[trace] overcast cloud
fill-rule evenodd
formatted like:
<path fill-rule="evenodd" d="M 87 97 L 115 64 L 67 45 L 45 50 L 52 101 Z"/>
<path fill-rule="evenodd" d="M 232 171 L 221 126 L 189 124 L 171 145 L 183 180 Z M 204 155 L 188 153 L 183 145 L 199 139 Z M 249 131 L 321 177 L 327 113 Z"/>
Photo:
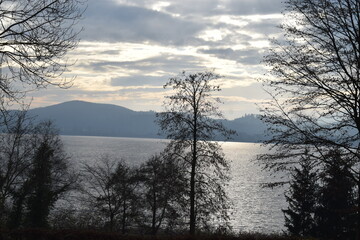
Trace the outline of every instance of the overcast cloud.
<path fill-rule="evenodd" d="M 258 111 L 255 104 L 267 97 L 256 80 L 264 75 L 265 69 L 261 61 L 271 45 L 269 39 L 281 37 L 281 32 L 277 27 L 282 19 L 281 12 L 283 8 L 280 0 L 164 0 L 89 0 L 87 9 L 79 25 L 84 28 L 78 48 L 67 56 L 76 62 L 66 76 L 76 76 L 73 87 L 68 90 L 53 88 L 32 93 L 32 107 L 44 106 L 74 99 L 115 104 L 137 110 L 150 110 L 161 111 L 163 98 L 168 92 L 161 87 L 169 77 L 176 75 L 183 70 L 190 71 L 199 71 L 213 69 L 224 77 L 219 82 L 223 90 L 219 96 L 224 99 L 223 111 L 228 118 L 239 117 L 246 113 L 254 113 Z"/>

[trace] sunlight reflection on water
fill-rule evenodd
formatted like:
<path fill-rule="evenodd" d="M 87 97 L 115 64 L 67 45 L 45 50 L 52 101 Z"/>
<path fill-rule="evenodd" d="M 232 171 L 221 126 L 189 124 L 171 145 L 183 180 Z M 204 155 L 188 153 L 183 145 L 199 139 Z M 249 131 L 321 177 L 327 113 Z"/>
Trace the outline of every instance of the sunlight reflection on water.
<path fill-rule="evenodd" d="M 260 147 L 259 143 L 249 143 L 228 142 L 221 143 L 226 156 L 231 162 L 231 179 L 227 188 L 229 196 L 233 203 L 233 208 L 231 211 L 231 224 L 236 231 L 278 232 L 284 229 L 284 218 L 281 209 L 287 208 L 283 192 L 285 188 L 267 189 L 262 188 L 260 184 L 268 182 L 272 180 L 268 172 L 261 171 L 261 168 L 254 160 L 257 154 L 262 153 L 267 150 Z M 130 163 L 137 165 L 147 160 L 148 157 L 163 150 L 168 140 L 154 139 L 124 138 L 106 137 L 62 136 L 65 149 L 68 152 L 75 163 L 87 162 L 94 161 L 104 154 L 116 159 L 123 159 Z"/>

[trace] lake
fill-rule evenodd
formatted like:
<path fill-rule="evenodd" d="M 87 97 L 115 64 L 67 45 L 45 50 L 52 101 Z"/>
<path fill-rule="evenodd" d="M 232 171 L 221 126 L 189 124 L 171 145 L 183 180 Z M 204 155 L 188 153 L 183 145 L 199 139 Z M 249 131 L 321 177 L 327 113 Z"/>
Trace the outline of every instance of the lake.
<path fill-rule="evenodd" d="M 226 142 L 221 144 L 227 159 L 231 161 L 231 178 L 227 191 L 229 196 L 233 203 L 233 208 L 231 211 L 231 224 L 234 230 L 263 232 L 267 233 L 274 232 L 279 232 L 284 230 L 284 217 L 281 209 L 285 209 L 287 206 L 284 195 L 284 188 L 269 189 L 259 186 L 263 183 L 269 182 L 273 180 L 267 171 L 261 171 L 261 167 L 254 160 L 257 154 L 267 151 L 257 143 Z M 168 140 L 154 139 L 128 138 L 108 137 L 61 136 L 64 144 L 65 149 L 75 163 L 88 162 L 96 161 L 99 157 L 105 155 L 117 159 L 123 159 L 129 163 L 137 165 L 147 160 L 150 156 L 163 150 Z"/>

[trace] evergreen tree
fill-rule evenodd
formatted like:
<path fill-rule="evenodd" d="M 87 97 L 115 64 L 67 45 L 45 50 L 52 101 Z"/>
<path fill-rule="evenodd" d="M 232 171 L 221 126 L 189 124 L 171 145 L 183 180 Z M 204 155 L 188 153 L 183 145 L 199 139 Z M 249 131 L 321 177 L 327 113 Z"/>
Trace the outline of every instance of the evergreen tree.
<path fill-rule="evenodd" d="M 30 138 L 29 145 L 34 149 L 30 155 L 31 161 L 28 172 L 24 178 L 24 180 L 20 187 L 13 194 L 13 203 L 12 210 L 8 224 L 11 228 L 16 228 L 20 226 L 36 227 L 43 228 L 48 226 L 48 218 L 50 211 L 54 206 L 57 200 L 73 186 L 77 178 L 73 173 L 69 171 L 69 166 L 68 159 L 62 147 L 61 141 L 52 123 L 50 122 L 42 122 L 33 129 Z"/>
<path fill-rule="evenodd" d="M 355 182 L 351 179 L 351 175 L 349 163 L 350 161 L 342 159 L 340 153 L 338 150 L 329 152 L 328 157 L 332 159 L 325 166 L 322 179 L 323 185 L 320 192 L 319 203 L 320 205 L 316 212 L 316 216 L 318 235 L 323 239 L 335 239 L 350 240 L 355 239 L 356 230 L 355 197 L 354 189 L 355 187 Z"/>
<path fill-rule="evenodd" d="M 48 144 L 43 142 L 37 151 L 34 159 L 34 163 L 33 170 L 30 177 L 32 191 L 27 201 L 27 206 L 29 210 L 27 217 L 27 221 L 30 227 L 47 227 L 47 218 L 49 214 L 50 210 L 54 203 L 56 198 L 51 188 L 52 187 L 51 170 L 51 158 L 53 157 L 54 151 Z"/>
<path fill-rule="evenodd" d="M 304 157 L 300 162 L 298 167 L 295 168 L 292 174 L 292 179 L 290 185 L 289 193 L 285 195 L 287 201 L 289 205 L 288 209 L 283 210 L 285 217 L 285 225 L 291 235 L 300 236 L 312 236 L 314 232 L 314 215 L 317 198 L 316 197 L 316 193 L 318 188 L 317 181 L 317 175 L 314 171 L 313 163 L 309 157 Z"/>

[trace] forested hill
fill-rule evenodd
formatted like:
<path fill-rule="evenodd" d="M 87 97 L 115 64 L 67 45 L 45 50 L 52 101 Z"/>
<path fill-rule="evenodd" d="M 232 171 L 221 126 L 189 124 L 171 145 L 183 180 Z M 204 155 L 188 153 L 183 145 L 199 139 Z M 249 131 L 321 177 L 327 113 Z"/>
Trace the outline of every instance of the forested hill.
<path fill-rule="evenodd" d="M 42 108 L 37 108 L 29 110 L 30 116 L 36 116 L 38 121 L 45 120 L 53 120 L 60 131 L 60 134 L 67 135 L 94 136 L 129 137 L 150 138 L 164 138 L 158 135 L 159 129 L 156 123 L 154 122 L 156 113 L 152 111 L 142 112 L 135 111 L 119 106 L 108 104 L 102 104 L 79 101 L 71 101 Z M 229 128 L 237 131 L 238 135 L 233 137 L 233 141 L 258 142 L 264 139 L 264 135 L 265 127 L 256 115 L 248 115 L 234 120 L 224 120 L 224 125 Z"/>

